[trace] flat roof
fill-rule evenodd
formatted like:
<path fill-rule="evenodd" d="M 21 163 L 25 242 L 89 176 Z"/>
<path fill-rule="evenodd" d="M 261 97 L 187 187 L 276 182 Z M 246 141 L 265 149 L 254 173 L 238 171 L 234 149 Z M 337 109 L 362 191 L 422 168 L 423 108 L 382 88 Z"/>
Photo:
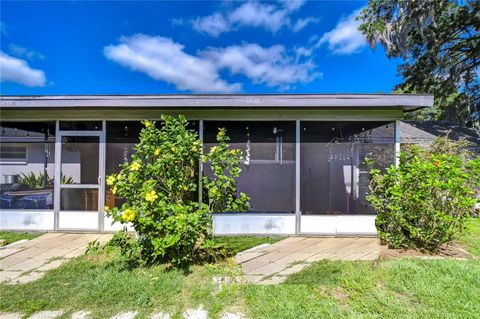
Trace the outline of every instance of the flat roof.
<path fill-rule="evenodd" d="M 400 108 L 407 112 L 431 106 L 433 105 L 433 95 L 423 94 L 160 94 L 156 95 L 29 95 L 16 96 L 0 95 L 0 107 L 6 109 L 39 109 L 106 108 L 199 108 L 211 109 L 238 108 L 244 109 L 249 108 L 310 108 L 315 109 L 346 108 L 359 109 L 382 108 Z"/>

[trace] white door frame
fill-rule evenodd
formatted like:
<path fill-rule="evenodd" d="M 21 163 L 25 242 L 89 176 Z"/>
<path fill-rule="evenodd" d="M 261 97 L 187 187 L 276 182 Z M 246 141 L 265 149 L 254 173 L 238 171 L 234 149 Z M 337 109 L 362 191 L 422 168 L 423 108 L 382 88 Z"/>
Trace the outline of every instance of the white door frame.
<path fill-rule="evenodd" d="M 56 121 L 55 148 L 55 167 L 54 190 L 54 231 L 94 231 L 103 232 L 104 217 L 104 207 L 105 195 L 104 191 L 105 187 L 105 131 L 106 122 L 102 120 L 102 130 L 98 131 L 72 131 L 60 130 L 60 121 Z M 99 175 L 97 184 L 61 184 L 61 165 L 62 137 L 65 136 L 71 137 L 74 136 L 82 136 L 98 137 L 99 139 L 98 143 L 99 149 L 98 167 Z M 95 228 L 60 228 L 60 213 L 61 189 L 69 189 L 67 188 L 98 189 L 98 213 L 97 224 Z M 85 212 L 83 211 L 63 211 L 66 212 Z"/>

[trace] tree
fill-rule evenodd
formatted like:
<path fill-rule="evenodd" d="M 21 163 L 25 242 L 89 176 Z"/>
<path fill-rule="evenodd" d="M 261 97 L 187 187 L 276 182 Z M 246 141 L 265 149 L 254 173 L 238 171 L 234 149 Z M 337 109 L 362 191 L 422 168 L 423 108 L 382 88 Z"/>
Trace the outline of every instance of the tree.
<path fill-rule="evenodd" d="M 397 93 L 431 93 L 435 95 L 435 103 L 433 108 L 424 110 L 414 115 L 417 119 L 428 120 L 449 120 L 464 125 L 480 127 L 480 37 L 479 33 L 480 23 L 480 1 L 476 0 L 455 1 L 451 0 L 369 0 L 368 4 L 361 12 L 358 18 L 361 22 L 359 29 L 366 37 L 372 49 L 381 44 L 389 58 L 400 58 L 404 62 L 397 68 L 404 80 L 394 88 Z"/>

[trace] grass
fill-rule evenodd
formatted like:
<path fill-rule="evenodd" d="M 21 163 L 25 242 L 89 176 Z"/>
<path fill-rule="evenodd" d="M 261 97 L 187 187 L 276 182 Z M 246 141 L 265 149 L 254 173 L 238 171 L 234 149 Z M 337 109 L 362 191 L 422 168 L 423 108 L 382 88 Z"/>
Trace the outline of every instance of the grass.
<path fill-rule="evenodd" d="M 204 306 L 211 318 L 219 318 L 224 311 L 242 311 L 250 318 L 270 318 L 275 319 L 292 318 L 480 318 L 480 264 L 478 260 L 429 259 L 411 258 L 395 259 L 387 258 L 374 261 L 320 261 L 298 273 L 290 276 L 284 284 L 273 286 L 242 284 L 226 285 L 219 291 L 212 280 L 212 276 L 238 276 L 241 269 L 230 260 L 211 265 L 193 266 L 187 271 L 166 268 L 162 266 L 136 269 L 132 271 L 124 270 L 116 251 L 103 251 L 80 257 L 47 274 L 38 281 L 18 286 L 1 285 L 0 311 L 19 311 L 27 315 L 40 310 L 64 309 L 67 315 L 83 309 L 91 311 L 94 318 L 106 318 L 123 311 L 139 310 L 139 318 L 147 318 L 154 311 L 167 311 L 179 319 L 187 307 Z M 242 237 L 220 238 L 239 248 L 255 246 L 263 242 L 261 237 Z M 262 238 L 265 243 L 278 238 Z M 473 242 L 475 238 L 468 238 L 465 242 Z"/>
<path fill-rule="evenodd" d="M 343 315 L 352 318 L 476 318 L 480 312 L 480 262 L 471 260 L 466 261 L 454 260 L 427 260 L 416 258 L 405 258 L 401 259 L 383 259 L 373 263 L 364 261 L 348 262 L 320 261 L 301 272 L 293 275 L 288 278 L 286 285 L 297 285 L 317 292 L 318 298 L 333 301 Z M 287 318 L 279 314 L 277 318 Z M 314 309 L 308 311 L 313 313 Z"/>
<path fill-rule="evenodd" d="M 227 244 L 232 250 L 235 254 L 241 251 L 263 244 L 267 243 L 268 244 L 272 244 L 276 242 L 285 238 L 280 236 L 267 237 L 257 236 L 220 236 L 216 238 L 220 243 Z"/>
<path fill-rule="evenodd" d="M 468 223 L 466 229 L 459 240 L 459 243 L 465 247 L 471 254 L 480 258 L 480 218 L 472 218 Z"/>
<path fill-rule="evenodd" d="M 147 318 L 154 311 L 166 311 L 181 319 L 183 311 L 188 307 L 204 306 L 211 316 L 218 317 L 224 309 L 238 310 L 242 308 L 242 300 L 239 296 L 242 285 L 229 285 L 218 292 L 212 278 L 214 276 L 222 276 L 235 277 L 241 274 L 240 268 L 230 259 L 219 263 L 200 266 L 193 266 L 188 270 L 168 269 L 163 266 L 126 270 L 116 249 L 105 249 L 75 259 L 49 272 L 40 280 L 23 285 L 0 285 L 0 312 L 5 311 L 10 312 L 17 311 L 27 315 L 41 310 L 62 309 L 68 314 L 84 309 L 91 311 L 94 318 L 107 318 L 120 312 L 133 309 L 139 311 L 138 318 Z M 229 243 L 234 251 L 251 248 L 263 243 L 271 243 L 281 239 L 280 237 L 265 237 L 239 236 L 237 237 L 218 237 L 220 242 Z"/>
<path fill-rule="evenodd" d="M 43 234 L 44 233 L 38 232 L 20 232 L 4 231 L 0 231 L 0 239 L 2 239 L 6 241 L 6 245 L 20 240 L 27 239 L 29 240 L 39 236 Z"/>

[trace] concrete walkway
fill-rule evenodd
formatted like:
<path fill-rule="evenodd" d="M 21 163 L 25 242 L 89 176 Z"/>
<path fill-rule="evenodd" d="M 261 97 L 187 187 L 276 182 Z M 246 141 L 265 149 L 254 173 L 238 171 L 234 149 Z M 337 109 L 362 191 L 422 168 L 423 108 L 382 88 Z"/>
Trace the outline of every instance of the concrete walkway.
<path fill-rule="evenodd" d="M 69 259 L 83 254 L 89 242 L 96 240 L 101 244 L 105 244 L 111 238 L 112 234 L 89 234 L 67 233 L 48 233 L 32 240 L 7 246 L 0 249 L 0 283 L 21 284 L 33 281 L 42 277 L 46 271 L 59 267 L 64 262 Z"/>
<path fill-rule="evenodd" d="M 370 238 L 348 237 L 341 238 L 333 237 L 290 237 L 271 245 L 261 246 L 239 253 L 236 257 L 236 261 L 241 265 L 245 280 L 249 282 L 261 284 L 275 284 L 283 282 L 288 275 L 298 272 L 304 268 L 310 263 L 324 259 L 333 260 L 373 260 L 379 257 L 381 247 L 377 238 Z"/>

